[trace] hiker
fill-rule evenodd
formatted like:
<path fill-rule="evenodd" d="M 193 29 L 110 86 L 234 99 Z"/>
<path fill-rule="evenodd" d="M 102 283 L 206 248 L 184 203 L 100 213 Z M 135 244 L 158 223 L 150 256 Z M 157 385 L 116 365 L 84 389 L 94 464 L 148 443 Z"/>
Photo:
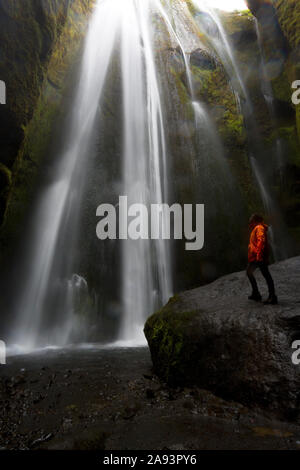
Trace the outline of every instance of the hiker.
<path fill-rule="evenodd" d="M 261 301 L 262 297 L 258 289 L 257 283 L 254 275 L 254 271 L 259 268 L 268 285 L 269 295 L 268 299 L 263 303 L 266 305 L 274 305 L 278 303 L 277 296 L 276 298 L 274 283 L 268 267 L 269 262 L 268 231 L 268 227 L 264 222 L 263 217 L 257 214 L 251 216 L 249 223 L 249 227 L 251 231 L 249 247 L 248 248 L 248 260 L 247 275 L 252 287 L 252 293 L 248 298 L 255 301 Z"/>

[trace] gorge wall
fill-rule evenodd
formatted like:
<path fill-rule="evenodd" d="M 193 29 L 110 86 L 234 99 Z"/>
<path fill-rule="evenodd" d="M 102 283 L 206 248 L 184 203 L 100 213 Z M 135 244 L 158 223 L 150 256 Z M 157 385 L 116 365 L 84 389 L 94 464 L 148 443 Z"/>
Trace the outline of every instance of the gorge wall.
<path fill-rule="evenodd" d="M 277 189 L 278 198 L 287 224 L 297 241 L 297 248 L 299 251 L 300 191 L 299 181 L 300 171 L 300 134 L 299 119 L 300 107 L 292 104 L 291 99 L 291 85 L 294 81 L 299 79 L 300 73 L 300 4 L 295 0 L 277 0 L 273 2 L 261 0 L 248 0 L 249 8 L 257 18 L 261 30 L 268 74 L 271 81 L 275 102 L 274 101 L 277 123 L 277 133 L 283 146 L 285 173 L 285 184 Z M 270 137 L 274 139 L 274 132 Z"/>
<path fill-rule="evenodd" d="M 22 234 L 38 189 L 51 175 L 51 162 L 69 111 L 81 56 L 81 46 L 94 0 L 50 0 L 40 1 L 0 0 L 1 44 L 0 79 L 6 81 L 8 104 L 0 107 L 0 136 L 1 144 L 0 177 L 1 188 L 0 201 L 0 257 L 3 273 L 9 267 L 17 244 L 22 242 Z M 291 102 L 291 82 L 300 78 L 299 58 L 300 36 L 300 4 L 295 0 L 249 1 L 250 11 L 238 13 L 221 13 L 222 23 L 233 48 L 245 84 L 248 90 L 264 151 L 263 161 L 272 192 L 276 197 L 291 238 L 286 242 L 288 255 L 300 253 L 300 111 Z M 239 269 L 244 265 L 247 240 L 247 219 L 252 212 L 264 210 L 258 186 L 253 180 L 253 172 L 249 160 L 249 144 L 243 114 L 236 104 L 237 97 L 233 91 L 232 80 L 219 58 L 213 53 L 205 35 L 195 28 L 199 19 L 191 2 L 180 2 L 188 8 L 195 21 L 190 33 L 201 39 L 203 47 L 199 49 L 191 43 L 187 44 L 186 51 L 190 59 L 196 98 L 202 102 L 222 141 L 226 162 L 235 181 L 234 191 L 226 202 L 220 189 L 221 174 L 213 173 L 217 167 L 210 167 L 210 184 L 214 185 L 214 198 L 208 203 L 216 207 L 209 223 L 206 248 L 198 253 L 186 253 L 181 243 L 175 246 L 174 267 L 176 274 L 175 289 L 189 288 L 214 279 L 221 274 Z M 167 137 L 171 166 L 174 175 L 172 201 L 184 203 L 199 203 L 205 189 L 190 177 L 197 171 L 201 172 L 200 148 L 190 101 L 190 93 L 182 52 L 177 46 L 171 47 L 168 35 L 162 26 L 158 24 L 156 41 L 159 52 L 158 66 L 164 91 L 163 98 L 168 126 Z M 105 263 L 95 264 L 95 257 L 110 256 L 109 269 L 117 271 L 119 261 L 111 248 L 100 248 L 95 236 L 95 210 L 99 201 L 97 195 L 101 187 L 101 198 L 107 202 L 113 201 L 112 192 L 118 190 L 121 118 L 120 99 L 120 71 L 114 62 L 111 66 L 110 88 L 105 97 L 102 110 L 105 120 L 99 130 L 98 154 L 103 155 L 88 172 L 90 180 L 83 208 L 80 273 L 86 278 L 91 289 L 108 291 L 115 295 L 114 285 L 98 287 Z M 273 95 L 274 116 L 270 116 L 270 109 L 263 94 L 262 84 L 266 78 L 261 75 L 261 45 Z M 280 146 L 281 161 L 276 160 L 278 142 Z M 258 44 L 256 16 L 262 44 Z M 230 202 L 236 194 L 235 207 Z M 214 149 L 209 149 L 208 155 L 214 155 Z"/>
<path fill-rule="evenodd" d="M 7 250 L 11 251 L 31 201 L 32 191 L 36 184 L 41 164 L 50 146 L 55 125 L 63 111 L 61 103 L 67 96 L 73 71 L 79 59 L 79 50 L 85 32 L 90 11 L 94 0 L 50 0 L 45 1 L 29 0 L 25 2 L 17 0 L 0 0 L 0 41 L 1 45 L 0 76 L 6 85 L 7 104 L 0 107 L 0 139 L 1 143 L 0 166 L 0 224 L 2 225 L 0 258 Z"/>

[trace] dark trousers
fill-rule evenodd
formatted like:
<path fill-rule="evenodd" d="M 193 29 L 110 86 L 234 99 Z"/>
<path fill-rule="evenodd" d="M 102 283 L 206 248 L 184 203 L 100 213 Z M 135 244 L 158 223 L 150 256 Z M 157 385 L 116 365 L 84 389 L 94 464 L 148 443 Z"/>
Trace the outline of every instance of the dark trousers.
<path fill-rule="evenodd" d="M 248 264 L 247 271 L 247 275 L 252 287 L 254 295 L 255 294 L 259 293 L 259 292 L 256 280 L 254 276 L 254 271 L 258 268 L 259 268 L 262 274 L 265 279 L 268 286 L 270 296 L 274 296 L 275 295 L 275 291 L 274 282 L 268 268 L 267 264 L 263 262 L 251 262 Z"/>

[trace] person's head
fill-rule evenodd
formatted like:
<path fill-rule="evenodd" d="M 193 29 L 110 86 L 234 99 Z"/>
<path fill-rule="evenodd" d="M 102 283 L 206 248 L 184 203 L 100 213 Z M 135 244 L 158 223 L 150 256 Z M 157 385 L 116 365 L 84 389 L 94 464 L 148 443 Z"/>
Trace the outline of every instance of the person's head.
<path fill-rule="evenodd" d="M 249 226 L 252 227 L 253 227 L 264 222 L 264 220 L 262 216 L 258 214 L 254 214 L 250 217 L 249 222 Z"/>

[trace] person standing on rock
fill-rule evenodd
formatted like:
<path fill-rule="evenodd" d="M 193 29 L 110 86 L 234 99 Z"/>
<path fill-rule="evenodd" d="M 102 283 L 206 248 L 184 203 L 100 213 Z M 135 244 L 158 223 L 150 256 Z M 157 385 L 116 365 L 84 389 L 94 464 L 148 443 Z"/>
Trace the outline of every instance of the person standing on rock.
<path fill-rule="evenodd" d="M 255 301 L 261 301 L 262 297 L 259 291 L 256 280 L 254 276 L 254 271 L 259 268 L 268 285 L 269 295 L 268 299 L 263 303 L 266 305 L 276 305 L 278 302 L 275 292 L 274 282 L 268 268 L 269 260 L 268 231 L 268 227 L 264 222 L 263 217 L 257 214 L 251 216 L 249 223 L 249 227 L 251 232 L 249 245 L 248 248 L 248 260 L 247 275 L 252 287 L 252 293 L 248 298 Z"/>

